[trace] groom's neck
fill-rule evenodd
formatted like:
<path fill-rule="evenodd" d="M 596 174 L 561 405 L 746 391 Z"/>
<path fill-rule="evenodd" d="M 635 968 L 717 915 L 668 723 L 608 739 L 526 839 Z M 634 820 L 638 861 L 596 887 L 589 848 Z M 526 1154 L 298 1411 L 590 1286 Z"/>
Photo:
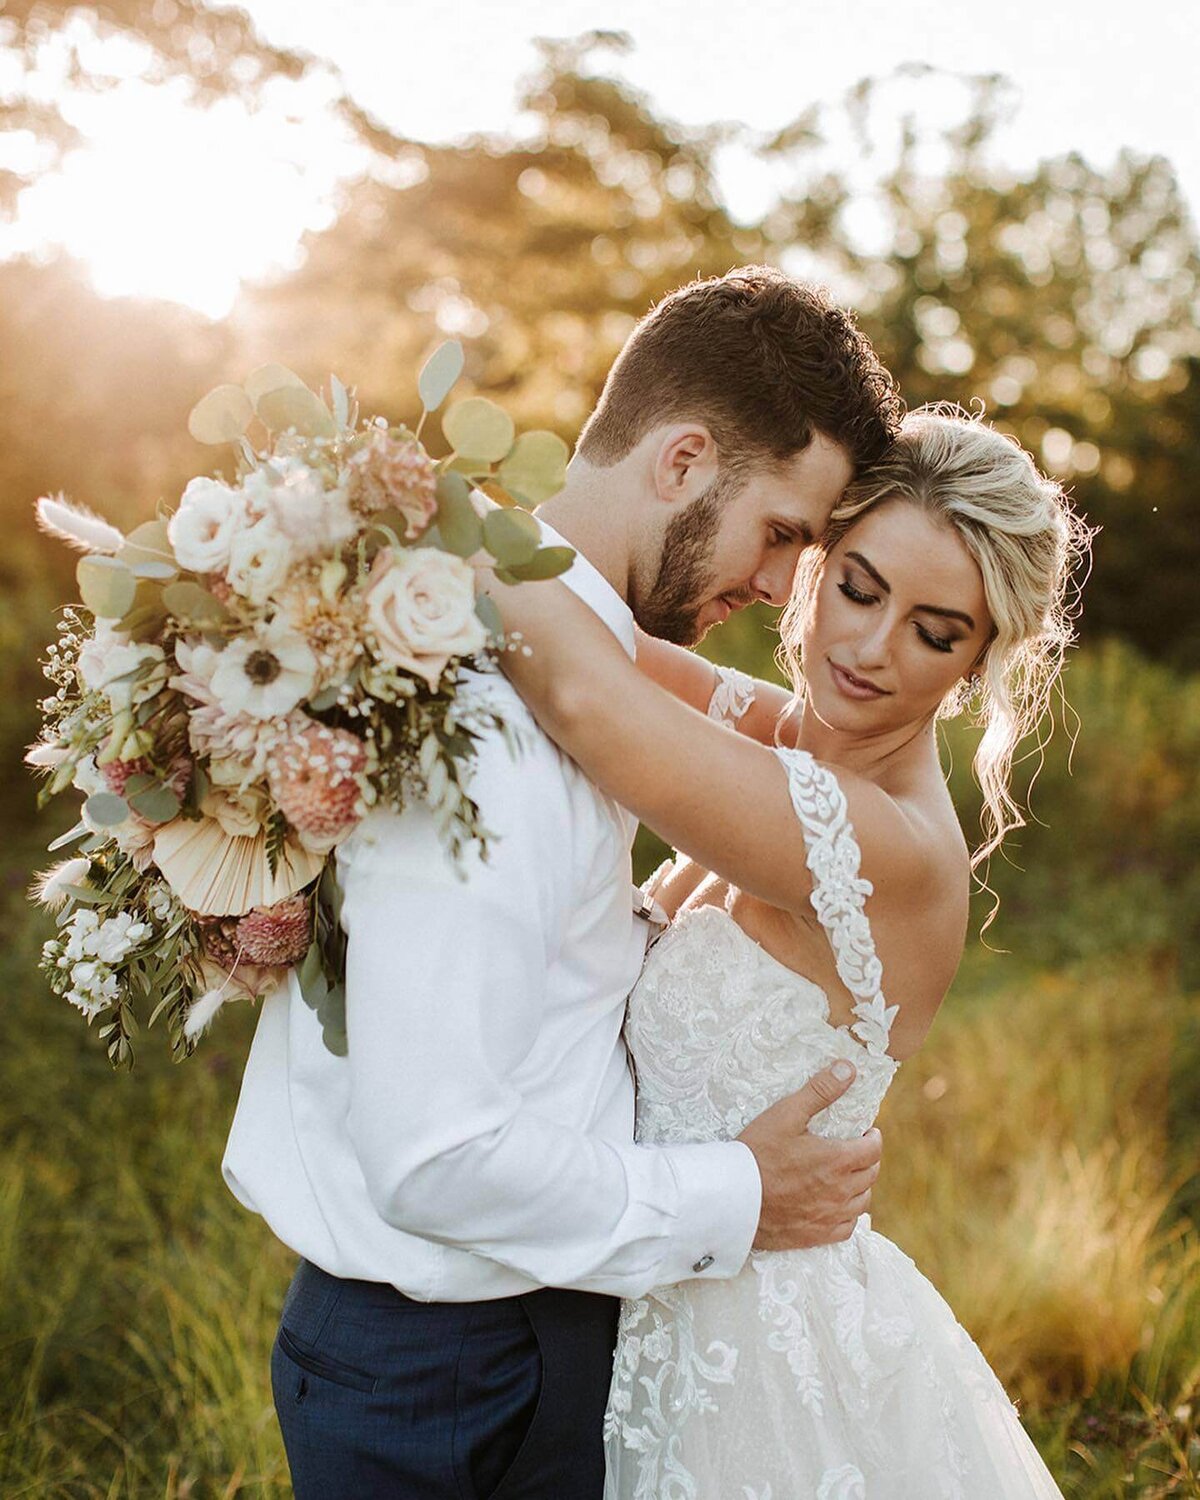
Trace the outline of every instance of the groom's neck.
<path fill-rule="evenodd" d="M 566 484 L 558 494 L 538 507 L 537 514 L 592 564 L 623 599 L 628 599 L 630 580 L 630 538 L 618 485 L 611 482 L 616 476 L 613 470 L 597 470 L 572 464 Z"/>

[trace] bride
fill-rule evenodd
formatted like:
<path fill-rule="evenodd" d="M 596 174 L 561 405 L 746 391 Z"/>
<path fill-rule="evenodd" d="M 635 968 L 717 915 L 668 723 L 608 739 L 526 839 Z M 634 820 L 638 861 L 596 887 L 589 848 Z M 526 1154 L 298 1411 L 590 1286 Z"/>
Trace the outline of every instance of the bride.
<path fill-rule="evenodd" d="M 1009 438 L 952 410 L 913 412 L 886 458 L 849 488 L 823 541 L 803 558 L 780 630 L 794 694 L 718 669 L 680 649 L 642 637 L 636 669 L 604 625 L 562 585 L 491 589 L 508 631 L 524 636 L 525 649 L 506 653 L 505 666 L 542 725 L 594 781 L 683 853 L 651 888 L 671 918 L 630 998 L 627 1034 L 638 1077 L 637 1133 L 646 1143 L 740 1137 L 757 1153 L 766 1149 L 747 1122 L 839 1057 L 855 1063 L 856 1082 L 812 1127 L 845 1138 L 867 1131 L 900 1064 L 922 1046 L 964 949 L 971 870 L 1022 820 L 1007 786 L 1014 748 L 1040 721 L 1072 635 L 1068 606 L 1073 571 L 1089 540 L 1062 493 Z M 796 1252 L 760 1240 L 735 1279 L 683 1281 L 623 1306 L 606 1426 L 608 1500 L 1011 1500 L 1060 1494 L 988 1364 L 930 1283 L 863 1215 L 844 1242 Z M 938 759 L 936 719 L 971 706 L 985 725 L 974 764 L 984 797 L 984 840 L 972 856 L 960 830 Z"/>

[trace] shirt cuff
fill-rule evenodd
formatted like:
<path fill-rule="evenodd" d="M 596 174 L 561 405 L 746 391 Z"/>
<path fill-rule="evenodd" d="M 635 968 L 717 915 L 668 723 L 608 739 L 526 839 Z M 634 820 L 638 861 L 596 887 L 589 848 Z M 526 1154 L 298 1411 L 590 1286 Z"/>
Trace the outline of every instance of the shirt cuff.
<path fill-rule="evenodd" d="M 670 1245 L 660 1268 L 660 1285 L 693 1278 L 716 1279 L 734 1277 L 743 1269 L 757 1230 L 761 1208 L 762 1186 L 756 1159 L 748 1146 L 738 1141 L 728 1141 L 667 1147 L 679 1190 L 678 1215 Z"/>

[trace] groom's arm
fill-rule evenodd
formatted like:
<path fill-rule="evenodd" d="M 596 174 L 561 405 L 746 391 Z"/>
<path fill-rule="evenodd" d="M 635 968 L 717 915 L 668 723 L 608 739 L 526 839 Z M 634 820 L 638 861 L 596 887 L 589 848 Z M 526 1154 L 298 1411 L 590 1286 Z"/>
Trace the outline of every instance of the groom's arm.
<path fill-rule="evenodd" d="M 348 934 L 347 1017 L 351 1079 L 349 1130 L 374 1205 L 387 1222 L 424 1238 L 477 1252 L 542 1283 L 630 1295 L 689 1276 L 729 1276 L 741 1269 L 758 1227 L 761 1187 L 756 1159 L 746 1144 L 727 1142 L 653 1148 L 602 1139 L 531 1112 L 516 1082 L 542 1027 L 547 972 L 563 941 L 583 877 L 574 862 L 596 853 L 575 848 L 576 821 L 582 816 L 549 742 L 538 736 L 516 765 L 496 738 L 483 743 L 473 789 L 486 824 L 498 834 L 488 863 L 471 862 L 467 880 L 459 880 L 424 809 L 374 817 L 343 868 L 344 914 Z"/>

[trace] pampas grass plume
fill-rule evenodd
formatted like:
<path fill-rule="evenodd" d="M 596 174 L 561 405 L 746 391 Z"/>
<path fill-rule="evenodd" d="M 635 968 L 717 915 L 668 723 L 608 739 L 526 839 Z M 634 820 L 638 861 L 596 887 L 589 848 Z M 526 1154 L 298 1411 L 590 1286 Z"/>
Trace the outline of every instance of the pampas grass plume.
<path fill-rule="evenodd" d="M 36 503 L 36 512 L 39 525 L 43 531 L 84 552 L 113 555 L 124 545 L 125 538 L 119 530 L 84 507 L 68 501 L 61 493 L 55 496 L 43 496 Z"/>
<path fill-rule="evenodd" d="M 87 858 L 75 857 L 61 862 L 38 874 L 30 888 L 30 898 L 46 908 L 56 912 L 64 906 L 68 898 L 68 894 L 64 887 L 68 885 L 85 885 L 90 863 Z"/>
<path fill-rule="evenodd" d="M 183 1034 L 188 1041 L 194 1041 L 205 1032 L 218 1012 L 226 1001 L 225 987 L 208 991 L 194 1002 L 189 1009 L 183 1027 Z"/>

